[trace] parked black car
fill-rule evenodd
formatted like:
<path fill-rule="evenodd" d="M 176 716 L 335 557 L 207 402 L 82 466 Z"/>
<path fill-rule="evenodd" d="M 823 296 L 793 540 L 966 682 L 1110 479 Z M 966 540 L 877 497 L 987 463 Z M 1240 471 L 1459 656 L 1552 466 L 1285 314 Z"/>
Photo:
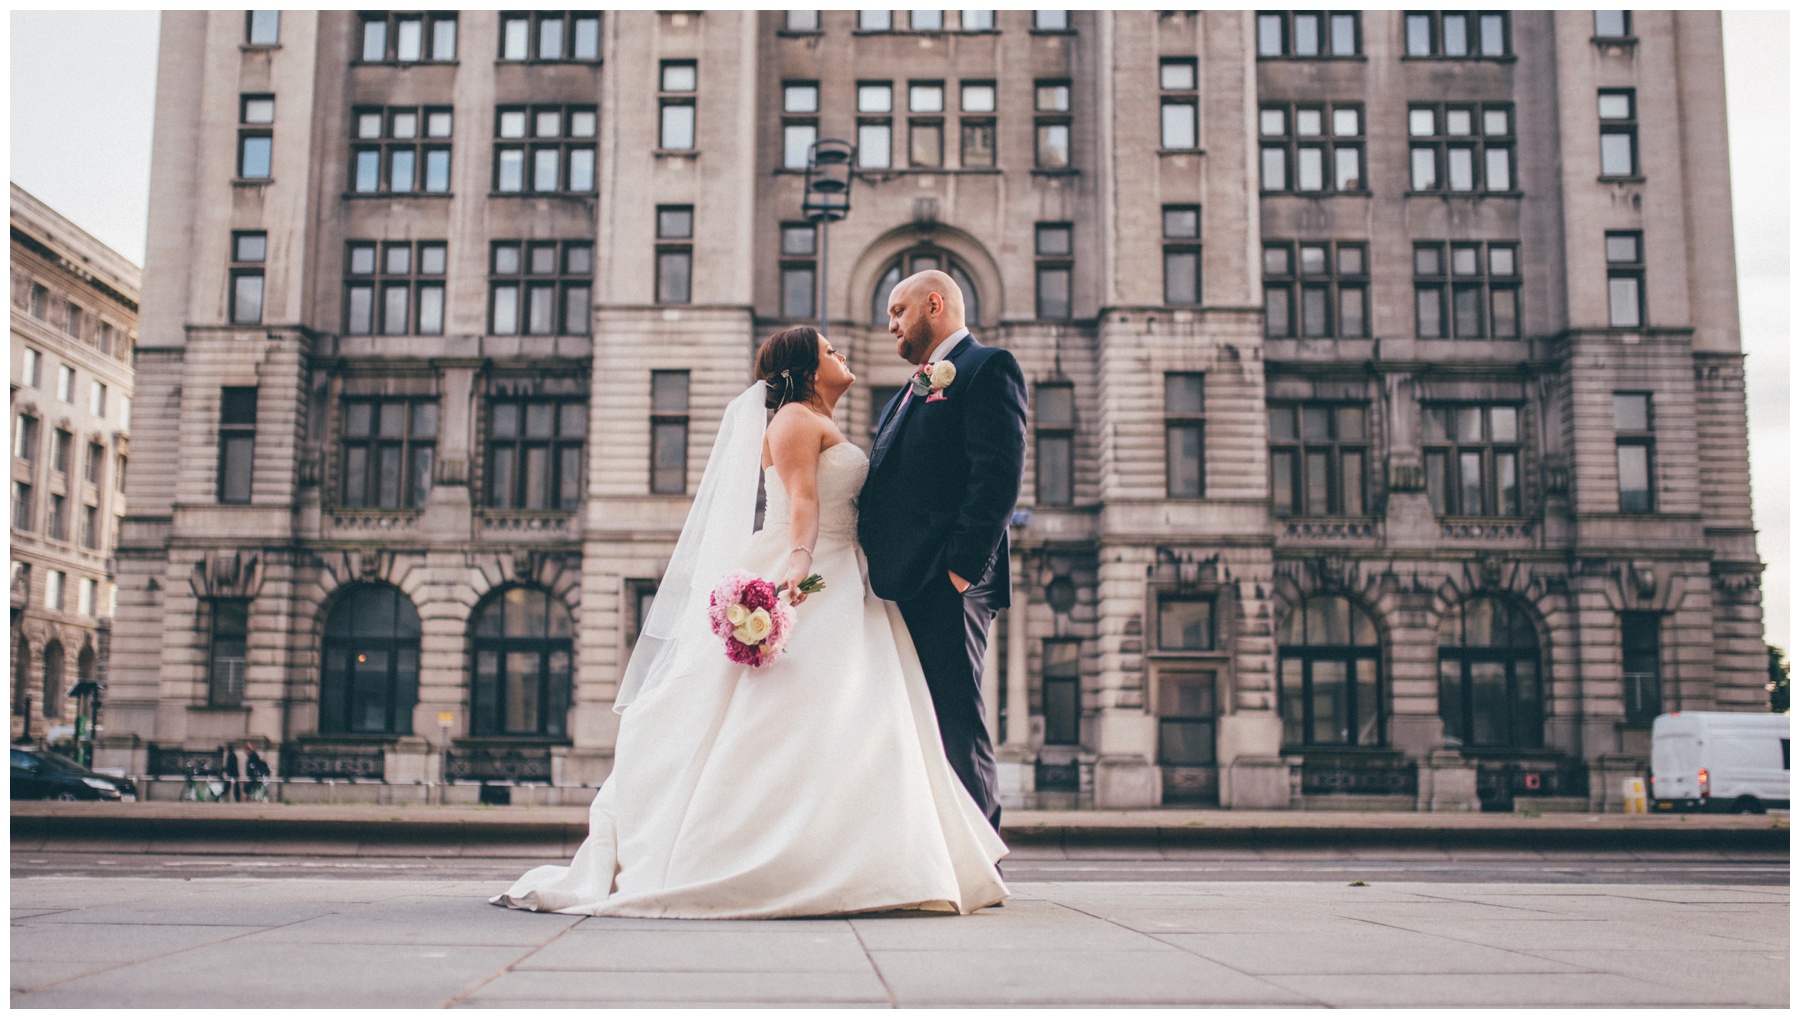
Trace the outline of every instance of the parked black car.
<path fill-rule="evenodd" d="M 61 755 L 47 751 L 14 747 L 11 751 L 11 799 L 16 800 L 37 799 L 72 800 L 136 800 L 137 793 L 134 783 L 127 779 L 101 775 Z"/>

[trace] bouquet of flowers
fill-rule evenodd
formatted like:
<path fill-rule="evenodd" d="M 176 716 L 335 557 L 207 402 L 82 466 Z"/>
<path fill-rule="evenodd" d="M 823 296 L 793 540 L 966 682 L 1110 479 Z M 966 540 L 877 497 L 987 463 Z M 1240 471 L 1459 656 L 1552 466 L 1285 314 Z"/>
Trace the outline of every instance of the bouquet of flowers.
<path fill-rule="evenodd" d="M 709 615 L 712 631 L 724 641 L 727 658 L 736 663 L 758 668 L 771 663 L 784 647 L 795 620 L 794 608 L 780 598 L 775 584 L 740 569 L 727 575 L 710 595 Z M 816 573 L 807 577 L 799 587 L 802 594 L 812 594 L 824 588 L 822 578 Z"/>

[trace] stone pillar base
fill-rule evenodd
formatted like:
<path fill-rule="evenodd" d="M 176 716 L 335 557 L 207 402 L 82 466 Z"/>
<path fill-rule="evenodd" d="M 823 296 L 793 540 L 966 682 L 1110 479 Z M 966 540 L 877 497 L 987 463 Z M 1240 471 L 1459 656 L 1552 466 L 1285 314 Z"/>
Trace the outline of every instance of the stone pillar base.
<path fill-rule="evenodd" d="M 1418 766 L 1418 811 L 1473 812 L 1481 810 L 1477 789 L 1477 768 L 1465 760 L 1459 752 L 1451 750 L 1432 751 Z"/>
<path fill-rule="evenodd" d="M 423 738 L 414 736 L 399 738 L 385 753 L 383 780 L 390 785 L 421 785 L 428 779 L 428 772 L 434 770 L 431 760 L 434 748 Z"/>
<path fill-rule="evenodd" d="M 1241 755 L 1225 768 L 1221 790 L 1221 806 L 1236 809 L 1290 809 L 1297 803 L 1300 759 L 1277 756 Z"/>
<path fill-rule="evenodd" d="M 1161 806 L 1161 769 L 1140 756 L 1101 756 L 1094 764 L 1094 808 L 1099 809 L 1129 809 Z"/>
<path fill-rule="evenodd" d="M 996 753 L 999 800 L 1003 808 L 1018 809 L 1031 809 L 1036 806 L 1035 798 L 1035 755 L 1027 748 L 1001 746 Z"/>
<path fill-rule="evenodd" d="M 584 786 L 597 788 L 611 773 L 614 758 L 611 751 L 584 750 L 579 748 L 569 748 L 560 759 L 560 769 L 556 768 L 559 759 L 553 754 L 552 760 L 554 780 L 557 785 L 565 787 Z"/>

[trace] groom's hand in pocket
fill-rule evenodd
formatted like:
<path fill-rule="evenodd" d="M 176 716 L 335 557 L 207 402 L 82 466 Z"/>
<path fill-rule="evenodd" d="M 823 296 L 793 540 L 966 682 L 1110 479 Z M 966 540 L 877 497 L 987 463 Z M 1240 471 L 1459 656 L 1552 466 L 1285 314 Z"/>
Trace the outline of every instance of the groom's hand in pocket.
<path fill-rule="evenodd" d="M 968 590 L 971 584 L 953 571 L 947 571 L 950 581 L 955 589 L 959 594 L 964 593 Z"/>

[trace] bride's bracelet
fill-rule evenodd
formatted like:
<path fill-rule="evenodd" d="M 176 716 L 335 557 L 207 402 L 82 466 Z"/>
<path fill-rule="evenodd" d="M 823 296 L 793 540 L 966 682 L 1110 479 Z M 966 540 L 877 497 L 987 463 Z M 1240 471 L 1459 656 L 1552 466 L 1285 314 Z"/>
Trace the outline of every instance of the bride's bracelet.
<path fill-rule="evenodd" d="M 796 546 L 790 549 L 790 554 L 793 552 L 805 552 L 810 559 L 813 555 L 812 549 L 801 546 Z"/>

